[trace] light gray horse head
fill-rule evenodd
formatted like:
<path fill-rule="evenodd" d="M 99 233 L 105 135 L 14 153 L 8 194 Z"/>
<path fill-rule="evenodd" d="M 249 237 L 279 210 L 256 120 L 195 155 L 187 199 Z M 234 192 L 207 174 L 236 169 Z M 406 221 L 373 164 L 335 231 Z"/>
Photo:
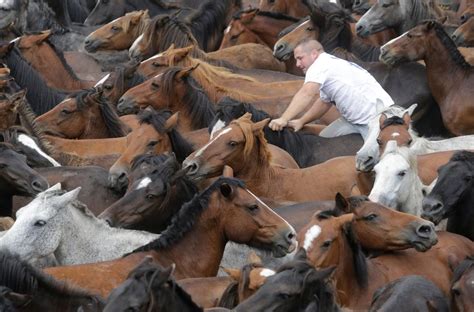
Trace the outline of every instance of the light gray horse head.
<path fill-rule="evenodd" d="M 59 184 L 56 185 L 37 195 L 35 199 L 17 212 L 17 219 L 13 226 L 0 240 L 0 250 L 6 250 L 19 255 L 21 259 L 28 261 L 41 258 L 52 254 L 57 248 L 61 240 L 61 231 L 56 230 L 61 226 L 63 216 L 62 212 L 66 210 L 66 207 L 76 200 L 81 188 L 79 187 L 69 192 L 62 191 Z"/>
<path fill-rule="evenodd" d="M 25 31 L 26 26 L 26 17 L 28 2 L 28 0 L 2 0 L 0 3 L 0 30 L 4 30 L 13 25 L 17 31 L 21 32 Z"/>
<path fill-rule="evenodd" d="M 381 103 L 377 102 L 377 113 L 375 117 L 370 120 L 369 125 L 369 131 L 366 139 L 363 145 L 356 155 L 356 169 L 360 171 L 367 172 L 371 171 L 378 161 L 380 156 L 379 153 L 379 148 L 377 142 L 377 138 L 380 132 L 379 118 L 382 113 L 388 118 L 395 116 L 403 117 L 406 112 L 411 116 L 413 112 L 417 106 L 417 104 L 412 105 L 406 109 L 397 105 L 393 105 L 388 107 L 384 107 Z"/>
<path fill-rule="evenodd" d="M 356 24 L 356 31 L 358 36 L 365 37 L 384 30 L 388 28 L 394 28 L 399 35 L 412 28 L 423 20 L 428 19 L 437 18 L 439 17 L 436 9 L 434 9 L 435 3 L 431 0 L 378 0 L 362 17 Z"/>

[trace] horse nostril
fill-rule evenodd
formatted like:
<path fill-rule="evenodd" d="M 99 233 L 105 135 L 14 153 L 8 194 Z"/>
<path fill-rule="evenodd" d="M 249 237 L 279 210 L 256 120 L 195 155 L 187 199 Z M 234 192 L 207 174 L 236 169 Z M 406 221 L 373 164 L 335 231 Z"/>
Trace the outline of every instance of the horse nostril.
<path fill-rule="evenodd" d="M 433 230 L 431 226 L 429 225 L 422 225 L 418 227 L 416 231 L 418 235 L 419 235 L 423 237 L 429 237 L 431 234 Z"/>
<path fill-rule="evenodd" d="M 276 46 L 275 50 L 278 52 L 283 50 L 284 49 L 284 45 L 282 44 L 280 44 Z"/>
<path fill-rule="evenodd" d="M 105 222 L 111 227 L 113 227 L 113 224 L 112 219 L 111 221 L 108 217 L 106 220 L 105 218 Z"/>
<path fill-rule="evenodd" d="M 84 43 L 87 45 L 90 44 L 90 40 L 86 39 Z"/>
<path fill-rule="evenodd" d="M 36 191 L 40 192 L 46 189 L 41 181 L 35 180 L 34 180 L 31 184 L 32 189 Z"/>
<path fill-rule="evenodd" d="M 363 30 L 363 26 L 362 25 L 358 25 L 356 28 L 356 31 L 359 32 Z"/>
<path fill-rule="evenodd" d="M 292 231 L 291 231 L 287 234 L 287 238 L 290 242 L 296 237 L 296 233 Z"/>
<path fill-rule="evenodd" d="M 187 169 L 187 173 L 190 174 L 194 174 L 198 171 L 198 167 L 197 163 L 193 162 L 192 162 L 188 164 L 185 169 Z"/>
<path fill-rule="evenodd" d="M 124 182 L 128 180 L 127 176 L 125 172 L 124 172 L 120 173 L 120 174 L 118 178 L 119 183 L 120 182 Z"/>
<path fill-rule="evenodd" d="M 451 37 L 454 42 L 457 38 L 457 37 L 454 33 Z"/>

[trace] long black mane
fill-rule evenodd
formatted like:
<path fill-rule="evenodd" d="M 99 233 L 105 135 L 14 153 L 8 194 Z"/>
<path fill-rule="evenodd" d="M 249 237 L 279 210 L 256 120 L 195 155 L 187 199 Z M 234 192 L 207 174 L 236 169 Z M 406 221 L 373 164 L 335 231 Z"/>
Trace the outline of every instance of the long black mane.
<path fill-rule="evenodd" d="M 11 51 L 4 56 L 4 59 L 10 70 L 11 75 L 21 88 L 26 88 L 28 92 L 26 96 L 34 112 L 38 115 L 40 115 L 48 111 L 54 107 L 66 97 L 68 93 L 48 87 L 46 83 L 38 72 L 22 57 L 21 53 L 17 47 L 12 47 Z M 6 43 L 0 43 L 3 47 Z"/>
<path fill-rule="evenodd" d="M 257 12 L 257 16 L 263 16 L 268 17 L 274 19 L 282 20 L 291 21 L 295 23 L 299 21 L 300 21 L 300 19 L 292 16 L 277 12 L 263 11 L 258 10 Z M 242 14 L 248 13 L 257 10 L 254 8 L 250 8 L 248 9 L 244 9 L 237 12 L 233 15 L 233 19 L 239 20 L 240 19 Z"/>
<path fill-rule="evenodd" d="M 433 28 L 437 36 L 448 51 L 451 58 L 454 62 L 456 64 L 462 68 L 467 69 L 471 69 L 472 67 L 465 59 L 458 49 L 456 45 L 440 24 L 436 21 L 426 21 L 425 24 L 429 23 Z"/>
<path fill-rule="evenodd" d="M 92 89 L 86 90 L 78 92 L 75 96 L 76 103 L 79 110 L 81 111 L 88 108 L 91 101 L 95 102 L 99 109 L 103 120 L 105 124 L 110 137 L 113 138 L 118 137 L 122 137 L 126 135 L 124 128 L 125 126 L 118 116 L 115 111 L 109 103 L 102 95 L 102 91 L 94 88 Z"/>
<path fill-rule="evenodd" d="M 199 194 L 195 195 L 193 199 L 182 206 L 178 213 L 172 218 L 171 225 L 163 232 L 159 238 L 145 245 L 134 250 L 132 253 L 146 251 L 163 249 L 173 245 L 183 238 L 195 225 L 203 211 L 208 207 L 211 195 L 222 186 L 221 185 L 225 183 L 233 187 L 244 187 L 244 183 L 240 180 L 232 178 L 221 177 Z"/>
<path fill-rule="evenodd" d="M 184 108 L 189 115 L 191 120 L 191 125 L 193 129 L 199 129 L 207 127 L 212 121 L 215 115 L 214 105 L 208 96 L 195 79 L 190 76 L 185 77 L 186 91 L 182 99 L 184 106 Z M 166 94 L 172 94 L 172 90 L 174 89 L 175 78 L 176 74 L 183 68 L 177 67 L 171 67 L 163 73 L 163 92 Z"/>
<path fill-rule="evenodd" d="M 352 257 L 356 280 L 358 284 L 362 289 L 366 289 L 368 286 L 368 268 L 367 264 L 366 257 L 357 239 L 350 223 L 348 223 L 343 226 L 343 234 L 349 245 L 351 249 L 352 253 Z"/>
<path fill-rule="evenodd" d="M 176 129 L 166 129 L 165 126 L 166 122 L 172 115 L 171 111 L 167 110 L 163 110 L 157 111 L 150 107 L 149 108 L 140 112 L 138 116 L 140 124 L 149 124 L 153 126 L 155 130 L 161 134 L 167 134 L 170 140 L 173 152 L 174 152 L 179 162 L 181 162 L 193 152 L 194 150 L 193 146 L 185 139 L 181 135 Z"/>

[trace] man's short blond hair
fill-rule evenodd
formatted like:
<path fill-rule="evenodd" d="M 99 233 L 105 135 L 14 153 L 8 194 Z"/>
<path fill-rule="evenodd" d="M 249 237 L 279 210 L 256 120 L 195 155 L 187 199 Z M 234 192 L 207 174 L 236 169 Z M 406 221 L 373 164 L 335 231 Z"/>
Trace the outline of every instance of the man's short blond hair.
<path fill-rule="evenodd" d="M 314 39 L 306 39 L 301 41 L 296 45 L 295 49 L 296 48 L 300 47 L 305 53 L 309 53 L 314 50 L 318 51 L 319 52 L 324 52 L 324 49 L 320 42 Z"/>

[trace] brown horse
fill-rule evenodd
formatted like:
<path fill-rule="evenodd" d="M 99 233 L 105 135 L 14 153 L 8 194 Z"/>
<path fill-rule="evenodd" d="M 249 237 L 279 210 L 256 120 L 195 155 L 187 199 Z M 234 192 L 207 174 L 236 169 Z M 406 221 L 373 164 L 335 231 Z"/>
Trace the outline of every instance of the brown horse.
<path fill-rule="evenodd" d="M 18 106 L 23 102 L 26 91 L 23 90 L 13 94 L 4 93 L 0 94 L 0 131 L 4 131 L 16 124 L 18 115 Z"/>
<path fill-rule="evenodd" d="M 308 242 L 308 256 L 311 262 L 317 267 L 323 268 L 336 265 L 336 271 L 333 277 L 336 287 L 339 301 L 342 305 L 352 309 L 360 309 L 367 310 L 371 304 L 372 295 L 376 289 L 402 276 L 412 274 L 420 275 L 432 281 L 447 295 L 449 292 L 452 273 L 449 263 L 463 258 L 474 251 L 474 246 L 471 241 L 461 236 L 445 232 L 438 232 L 438 244 L 423 253 L 411 249 L 400 250 L 413 247 L 421 251 L 436 243 L 428 237 L 436 237 L 432 223 L 418 223 L 419 227 L 413 226 L 413 221 L 420 222 L 420 218 L 393 211 L 378 204 L 370 202 L 363 198 L 351 198 L 347 201 L 339 199 L 339 206 L 346 211 L 350 211 L 354 213 L 335 218 L 321 213 L 313 219 L 304 235 L 305 242 Z M 367 258 L 362 252 L 361 246 L 367 250 L 393 250 L 388 253 L 383 253 L 374 258 Z"/>
<path fill-rule="evenodd" d="M 472 311 L 474 308 L 474 292 L 473 288 L 474 280 L 474 261 L 471 255 L 468 257 L 456 267 L 453 275 L 451 291 L 452 293 L 452 308 L 456 307 L 458 311 Z"/>
<path fill-rule="evenodd" d="M 406 61 L 414 61 L 423 59 L 426 64 L 429 85 L 434 97 L 440 108 L 444 124 L 449 131 L 456 135 L 469 134 L 474 133 L 474 107 L 469 99 L 474 96 L 474 89 L 470 87 L 474 80 L 474 72 L 470 64 L 466 62 L 440 24 L 434 21 L 428 21 L 417 26 L 403 35 L 381 47 L 381 60 L 388 64 L 394 64 Z"/>
<path fill-rule="evenodd" d="M 79 92 L 75 96 L 67 98 L 52 109 L 44 114 L 36 118 L 37 124 L 45 129 L 49 133 L 63 138 L 72 139 L 89 139 L 112 138 L 122 137 L 126 135 L 127 127 L 119 118 L 111 104 L 103 98 L 103 90 L 100 86 L 92 89 Z"/>
<path fill-rule="evenodd" d="M 191 178 L 198 179 L 219 175 L 225 165 L 229 166 L 234 169 L 235 176 L 243 179 L 256 194 L 276 200 L 303 201 L 332 199 L 339 190 L 349 195 L 356 180 L 354 157 L 340 157 L 330 160 L 318 165 L 302 169 L 285 169 L 272 165 L 269 161 L 268 145 L 264 137 L 262 128 L 268 123 L 268 119 L 255 123 L 251 122 L 251 114 L 246 114 L 216 133 L 208 144 L 191 154 L 183 163 L 183 167 Z"/>
<path fill-rule="evenodd" d="M 51 35 L 51 31 L 45 31 L 35 35 L 27 35 L 20 37 L 19 41 L 17 45 L 23 56 L 42 76 L 45 80 L 48 86 L 63 90 L 75 91 L 93 87 L 96 81 L 91 81 L 81 80 L 66 61 L 62 52 L 57 49 L 47 38 Z"/>
<path fill-rule="evenodd" d="M 275 256 L 281 256 L 295 249 L 295 232 L 284 220 L 279 217 L 243 186 L 242 181 L 228 178 L 220 178 L 191 201 L 182 207 L 179 214 L 175 216 L 172 223 L 158 240 L 140 248 L 135 252 L 119 260 L 85 265 L 51 268 L 46 271 L 61 280 L 69 280 L 87 289 L 106 296 L 111 290 L 124 280 L 129 272 L 147 255 L 151 255 L 155 261 L 167 266 L 176 263 L 176 278 L 215 276 L 227 240 L 248 244 L 273 251 Z"/>
<path fill-rule="evenodd" d="M 282 13 L 290 16 L 299 17 L 304 17 L 309 15 L 309 9 L 305 1 L 306 0 L 260 0 L 259 5 L 259 9 L 263 11 L 267 11 L 277 13 Z"/>
<path fill-rule="evenodd" d="M 130 48 L 133 43 L 143 32 L 146 25 L 151 21 L 147 10 L 141 10 L 128 13 L 106 24 L 89 34 L 85 39 L 84 46 L 87 51 L 91 53 L 101 50 L 124 50 Z"/>
<path fill-rule="evenodd" d="M 451 37 L 457 46 L 461 46 L 470 47 L 474 46 L 474 19 L 470 18 L 474 15 L 474 4 L 465 10 L 462 14 L 460 18 L 462 23 L 455 31 L 451 36 Z"/>
<path fill-rule="evenodd" d="M 237 100 L 251 103 L 273 116 L 283 113 L 291 99 L 302 85 L 302 81 L 294 81 L 267 83 L 261 83 L 249 77 L 234 74 L 209 65 L 197 59 L 193 59 L 194 65 L 185 68 L 177 67 L 172 67 L 166 70 L 163 74 L 159 74 L 140 85 L 128 90 L 120 99 L 117 108 L 120 114 L 133 109 L 138 106 L 143 108 L 150 105 L 157 109 L 166 107 L 174 110 L 178 107 L 182 107 L 193 98 L 198 102 L 207 102 L 208 112 L 214 109 L 215 104 L 224 97 L 228 96 Z M 200 127 L 209 126 L 210 121 Z"/>

